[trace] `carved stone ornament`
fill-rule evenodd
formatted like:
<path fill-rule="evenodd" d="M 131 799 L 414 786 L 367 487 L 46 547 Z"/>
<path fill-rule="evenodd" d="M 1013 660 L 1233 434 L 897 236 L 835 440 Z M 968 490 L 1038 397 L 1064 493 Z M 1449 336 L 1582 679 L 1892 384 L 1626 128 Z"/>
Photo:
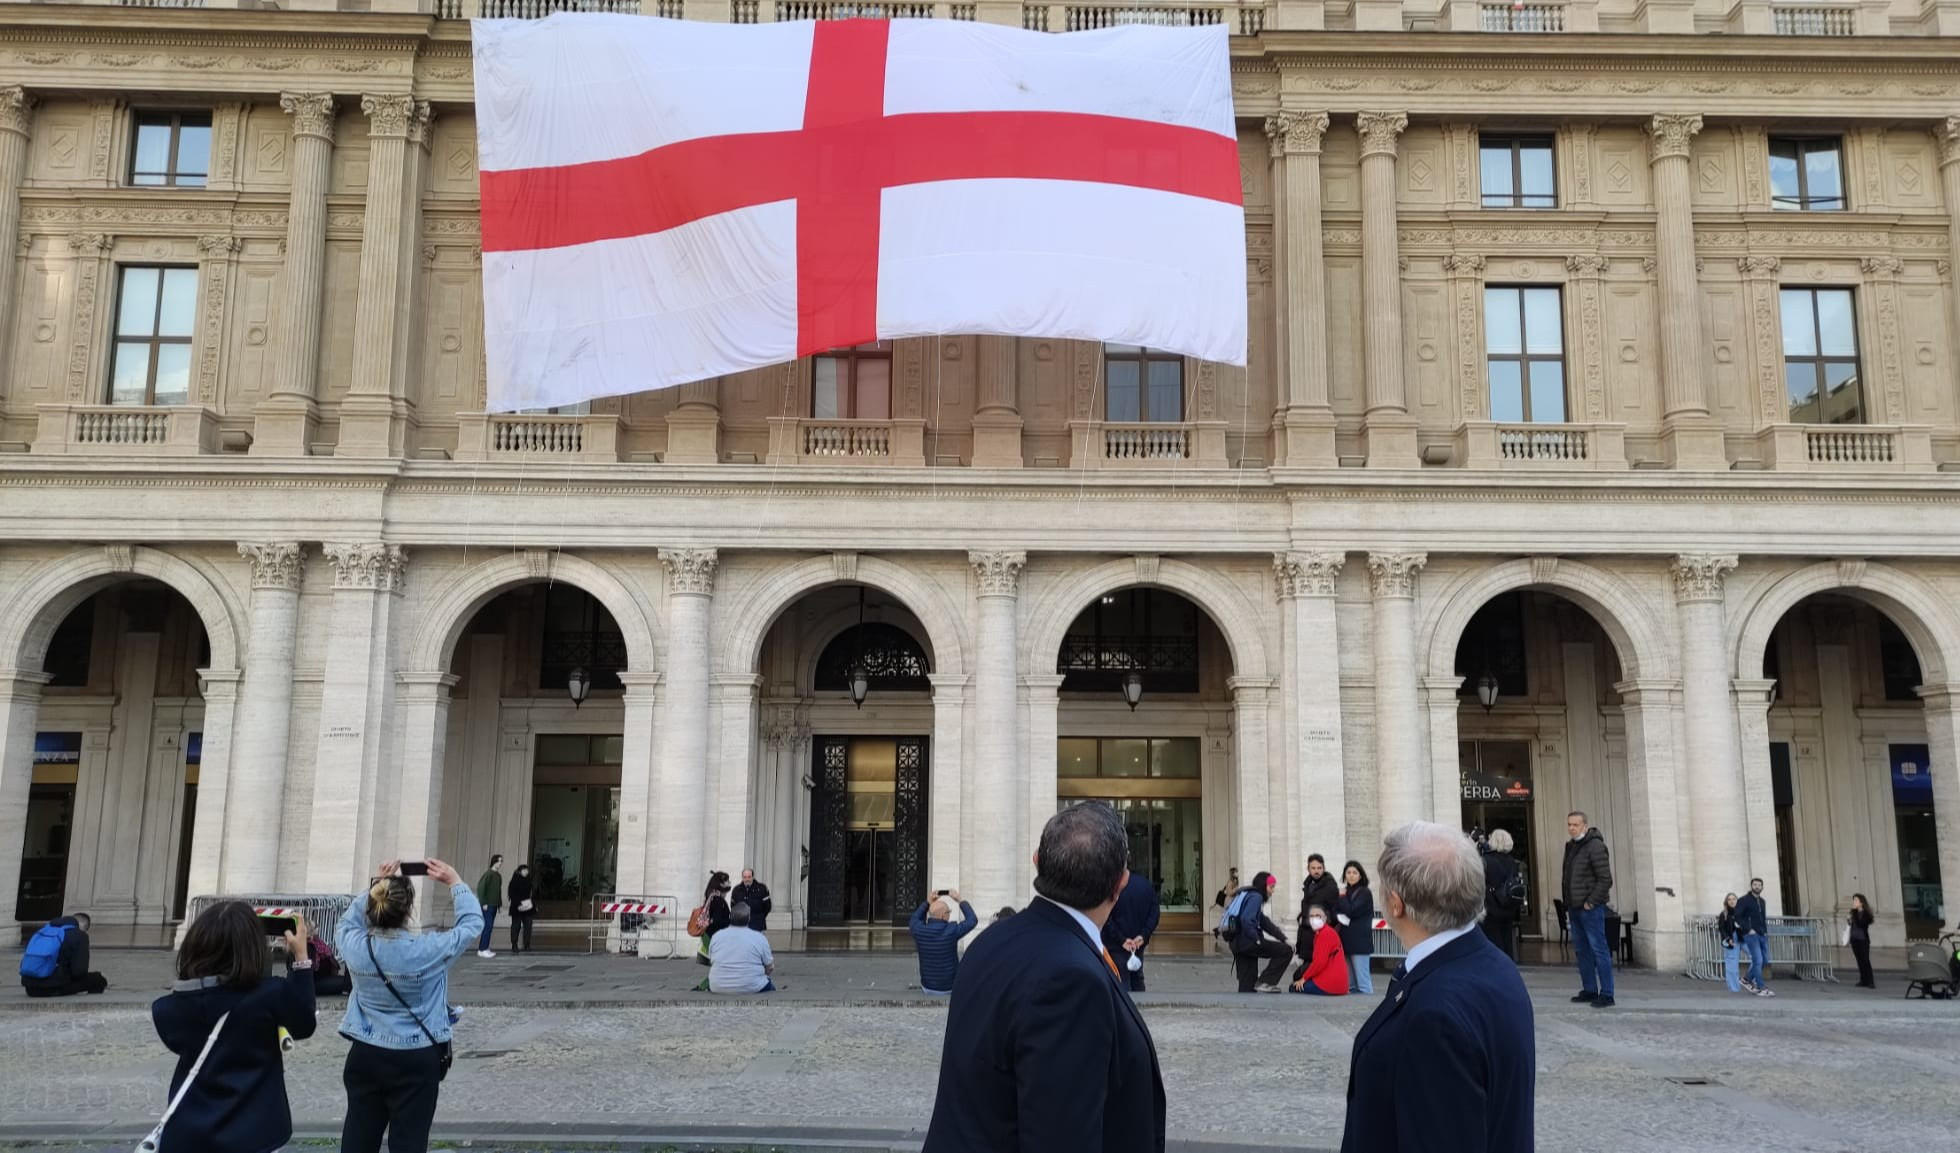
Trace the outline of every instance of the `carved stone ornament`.
<path fill-rule="evenodd" d="M 425 151 L 432 145 L 432 129 L 435 117 L 431 104 L 426 101 L 414 101 L 408 118 L 407 133 L 410 141 L 423 147 Z"/>
<path fill-rule="evenodd" d="M 361 111 L 370 118 L 370 137 L 405 138 L 409 133 L 409 124 L 416 110 L 417 101 L 406 95 L 391 96 L 363 96 L 361 100 Z"/>
<path fill-rule="evenodd" d="M 1027 561 L 1026 552 L 1001 550 L 987 551 L 969 551 L 968 558 L 978 580 L 979 596 L 1017 596 L 1019 577 Z"/>
<path fill-rule="evenodd" d="M 21 86 L 0 87 L 0 130 L 10 131 L 25 136 L 29 134 L 35 101 Z"/>
<path fill-rule="evenodd" d="M 1903 271 L 1903 262 L 1896 257 L 1888 256 L 1867 256 L 1860 261 L 1861 270 L 1868 275 L 1896 275 Z"/>
<path fill-rule="evenodd" d="M 122 574 L 134 572 L 134 546 L 127 544 L 105 544 L 103 550 L 106 562 L 112 572 Z"/>
<path fill-rule="evenodd" d="M 668 574 L 668 591 L 670 595 L 712 596 L 718 568 L 718 552 L 713 549 L 684 549 L 660 549 L 658 555 Z"/>
<path fill-rule="evenodd" d="M 1330 122 L 1328 114 L 1324 112 L 1282 111 L 1266 118 L 1265 131 L 1271 142 L 1271 154 L 1275 159 L 1285 155 L 1316 155 L 1321 152 L 1323 139 Z"/>
<path fill-rule="evenodd" d="M 1454 253 L 1445 258 L 1444 265 L 1447 271 L 1458 274 L 1471 275 L 1481 274 L 1486 267 L 1486 258 L 1480 254 L 1468 253 Z"/>
<path fill-rule="evenodd" d="M 101 233 L 75 233 L 70 235 L 69 242 L 72 251 L 78 258 L 98 258 L 115 242 L 112 235 Z"/>
<path fill-rule="evenodd" d="M 293 118 L 293 133 L 297 136 L 314 136 L 331 143 L 334 138 L 335 109 L 333 95 L 324 93 L 285 93 L 280 96 L 280 107 Z"/>
<path fill-rule="evenodd" d="M 1280 599 L 1300 597 L 1334 597 L 1337 579 L 1345 563 L 1345 554 L 1334 552 L 1274 553 L 1273 564 Z"/>
<path fill-rule="evenodd" d="M 1702 130 L 1703 121 L 1700 115 L 1663 115 L 1655 115 L 1645 128 L 1649 136 L 1650 162 L 1670 157 L 1686 158 L 1691 154 L 1692 138 Z"/>
<path fill-rule="evenodd" d="M 1781 259 L 1774 256 L 1745 256 L 1737 260 L 1737 268 L 1743 275 L 1774 277 L 1780 272 Z"/>
<path fill-rule="evenodd" d="M 1566 258 L 1566 269 L 1574 275 L 1596 277 L 1602 275 L 1608 266 L 1607 258 L 1597 254 L 1576 254 Z"/>
<path fill-rule="evenodd" d="M 1673 560 L 1670 571 L 1674 582 L 1677 601 L 1684 602 L 1707 601 L 1720 601 L 1723 596 L 1724 576 L 1738 566 L 1739 558 L 1733 555 L 1695 554 L 1682 554 Z"/>
<path fill-rule="evenodd" d="M 212 236 L 200 236 L 197 241 L 198 252 L 206 259 L 225 259 L 239 252 L 242 247 L 242 240 L 234 236 Z"/>
<path fill-rule="evenodd" d="M 406 551 L 401 545 L 380 543 L 326 544 L 322 552 L 334 565 L 335 573 L 333 585 L 334 589 L 362 589 L 398 593 L 405 589 Z"/>
<path fill-rule="evenodd" d="M 1361 139 L 1360 154 L 1363 158 L 1373 154 L 1384 154 L 1392 157 L 1396 154 L 1399 135 L 1408 127 L 1408 116 L 1404 113 L 1361 112 L 1356 115 L 1356 127 Z"/>
<path fill-rule="evenodd" d="M 1418 573 L 1427 563 L 1427 553 L 1370 553 L 1368 560 L 1372 595 L 1377 599 L 1414 597 Z"/>
<path fill-rule="evenodd" d="M 238 543 L 237 550 L 239 555 L 250 561 L 252 570 L 252 587 L 296 592 L 302 587 L 305 555 L 303 544 L 295 542 L 272 542 L 268 543 Z"/>
<path fill-rule="evenodd" d="M 1960 163 L 1960 116 L 1946 118 L 1935 128 L 1935 136 L 1939 151 L 1941 166 L 1951 163 Z"/>

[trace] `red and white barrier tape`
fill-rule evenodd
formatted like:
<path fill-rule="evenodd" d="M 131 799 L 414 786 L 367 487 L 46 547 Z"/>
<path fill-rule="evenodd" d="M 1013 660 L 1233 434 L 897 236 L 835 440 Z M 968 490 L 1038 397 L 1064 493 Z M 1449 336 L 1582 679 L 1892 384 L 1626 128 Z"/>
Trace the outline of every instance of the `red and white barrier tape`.
<path fill-rule="evenodd" d="M 649 902 L 608 902 L 601 905 L 602 913 L 646 914 L 665 915 L 670 913 L 670 907 L 664 904 Z"/>

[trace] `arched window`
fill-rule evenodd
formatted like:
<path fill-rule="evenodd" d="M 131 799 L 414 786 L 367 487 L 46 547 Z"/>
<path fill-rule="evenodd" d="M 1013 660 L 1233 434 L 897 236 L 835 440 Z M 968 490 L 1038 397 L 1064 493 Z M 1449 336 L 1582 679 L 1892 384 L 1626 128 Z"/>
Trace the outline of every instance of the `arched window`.
<path fill-rule="evenodd" d="M 852 665 L 862 659 L 872 691 L 930 691 L 930 663 L 920 643 L 903 629 L 887 623 L 869 622 L 845 630 L 832 640 L 821 655 L 816 667 L 814 688 L 818 691 L 848 691 Z"/>

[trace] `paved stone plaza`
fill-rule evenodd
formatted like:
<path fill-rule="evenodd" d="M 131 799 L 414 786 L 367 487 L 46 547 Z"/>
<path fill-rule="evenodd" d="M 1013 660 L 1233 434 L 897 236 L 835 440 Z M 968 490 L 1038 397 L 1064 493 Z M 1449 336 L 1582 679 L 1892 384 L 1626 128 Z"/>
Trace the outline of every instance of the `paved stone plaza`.
<path fill-rule="evenodd" d="M 438 1122 L 439 1138 L 493 1140 L 801 1139 L 829 1148 L 907 1148 L 921 1140 L 934 1092 L 945 1008 L 908 988 L 909 957 L 784 955 L 779 968 L 787 990 L 772 998 L 735 1002 L 687 991 L 704 970 L 682 963 L 548 955 L 464 961 L 452 991 L 466 1011 Z M 1903 978 L 1886 973 L 1877 992 L 1783 980 L 1775 1000 L 1746 997 L 1672 975 L 1633 973 L 1621 982 L 1619 1008 L 1598 1012 L 1565 1000 L 1576 984 L 1568 970 L 1527 969 L 1539 1017 L 1539 1148 L 1567 1153 L 1640 1149 L 1839 1151 L 1950 1147 L 1960 1116 L 1951 1076 L 1960 1065 L 1960 1003 L 1902 1001 Z M 1222 959 L 1154 961 L 1153 992 L 1141 997 L 1165 1066 L 1172 1138 L 1188 1148 L 1331 1149 L 1339 1143 L 1349 1042 L 1377 1000 L 1235 996 Z M 161 1102 L 170 1061 L 155 1042 L 145 1007 L 167 979 L 167 953 L 119 950 L 102 956 L 117 989 L 101 999 L 31 1004 L 12 989 L 0 994 L 0 1139 L 88 1140 L 102 1150 L 140 1134 Z M 323 1031 L 289 1058 L 289 1084 L 301 1136 L 337 1133 L 344 1042 L 331 1033 L 340 1002 L 323 1003 Z"/>

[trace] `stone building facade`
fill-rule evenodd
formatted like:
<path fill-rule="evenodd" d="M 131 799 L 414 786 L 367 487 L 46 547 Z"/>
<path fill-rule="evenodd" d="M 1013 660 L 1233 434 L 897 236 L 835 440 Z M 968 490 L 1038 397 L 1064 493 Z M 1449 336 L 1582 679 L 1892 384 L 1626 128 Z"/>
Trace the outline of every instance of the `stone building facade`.
<path fill-rule="evenodd" d="M 1182 929 L 1195 930 L 1230 867 L 1299 882 L 1308 852 L 1372 863 L 1383 829 L 1414 817 L 1512 827 L 1534 877 L 1529 931 L 1551 936 L 1565 811 L 1584 808 L 1607 833 L 1641 958 L 1677 963 L 1686 921 L 1759 875 L 1786 913 L 1832 918 L 1865 892 L 1893 945 L 1945 921 L 1938 883 L 1960 884 L 1960 292 L 1960 0 L 1233 3 L 1087 5 L 592 0 L 569 6 L 716 21 L 931 15 L 1061 30 L 1140 20 L 1230 24 L 1247 224 L 1250 365 L 1243 369 L 1085 343 L 958 335 L 900 341 L 560 413 L 485 414 L 468 16 L 542 16 L 532 0 L 378 0 L 222 10 L 0 4 L 0 277 L 0 921 L 86 906 L 100 923 L 168 933 L 189 894 L 348 890 L 381 858 L 441 855 L 472 875 L 493 851 L 539 863 L 550 916 L 577 917 L 600 892 L 694 897 L 710 869 L 754 865 L 778 893 L 779 927 L 890 924 L 928 889 L 958 886 L 986 907 L 1025 900 L 1034 832 L 1059 803 L 1116 802 Z"/>

